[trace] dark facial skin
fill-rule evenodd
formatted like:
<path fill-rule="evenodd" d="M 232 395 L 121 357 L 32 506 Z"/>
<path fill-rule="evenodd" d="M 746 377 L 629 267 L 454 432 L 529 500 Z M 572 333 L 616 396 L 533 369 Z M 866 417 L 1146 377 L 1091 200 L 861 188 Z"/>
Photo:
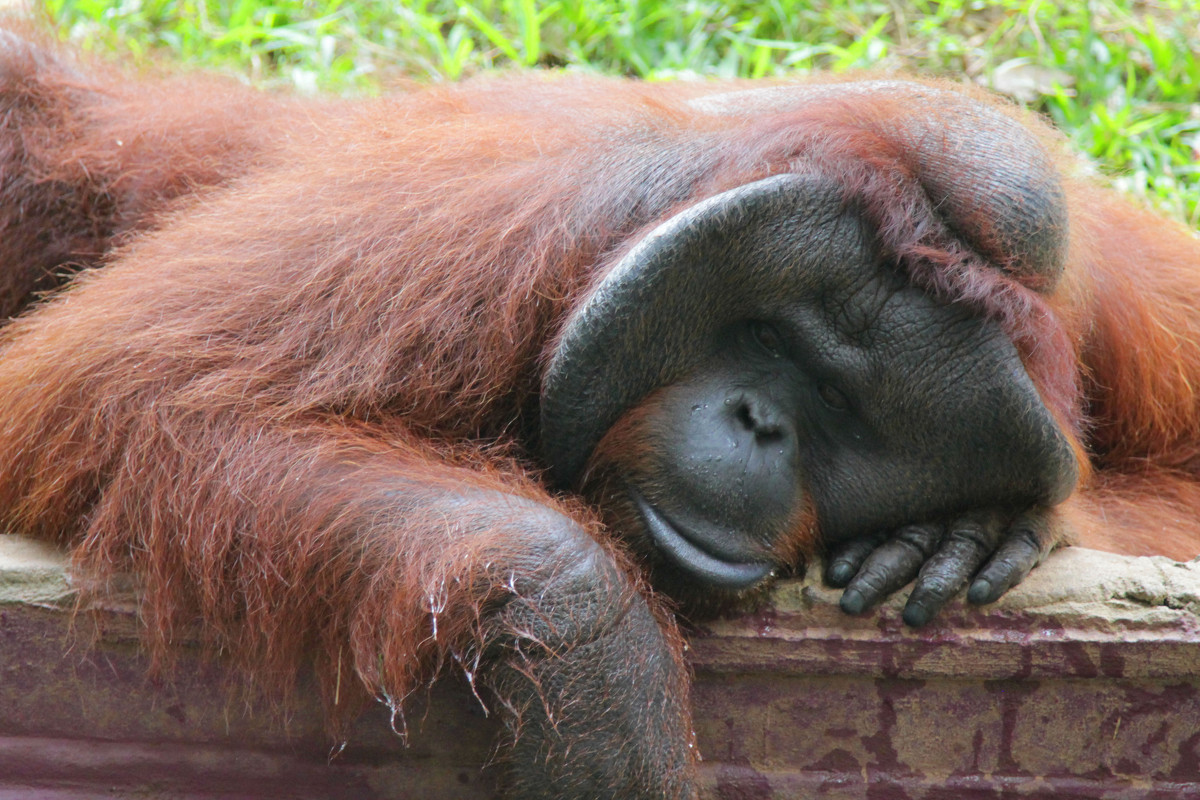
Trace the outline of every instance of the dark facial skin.
<path fill-rule="evenodd" d="M 625 323 L 609 319 L 586 332 L 602 342 L 614 327 L 627 323 L 635 341 L 644 339 L 656 318 L 696 308 L 693 325 L 663 328 L 659 367 L 637 359 L 615 360 L 590 397 L 646 383 L 649 389 L 614 426 L 623 442 L 598 448 L 588 478 L 603 478 L 601 507 L 617 507 L 615 527 L 650 561 L 658 588 L 685 599 L 746 590 L 795 558 L 814 519 L 821 539 L 836 552 L 827 577 L 847 588 L 842 607 L 858 613 L 922 572 L 905 613 L 909 624 L 925 624 L 973 575 L 971 600 L 988 603 L 1021 578 L 1042 554 L 1037 529 L 1049 508 L 1069 495 L 1077 476 L 1073 453 L 1026 375 L 1018 353 L 998 325 L 911 286 L 898 268 L 872 251 L 870 232 L 839 204 L 820 202 L 820 188 L 804 184 L 805 193 L 776 219 L 756 209 L 749 224 L 734 219 L 707 242 L 695 233 L 695 256 L 676 246 L 636 279 L 671 301 Z M 754 265 L 744 284 L 721 282 L 741 264 Z M 655 386 L 654 375 L 669 370 L 679 374 Z M 594 413 L 576 414 L 579 427 L 591 425 Z M 763 207 L 776 212 L 776 197 L 764 194 Z"/>
<path fill-rule="evenodd" d="M 1047 508 L 1068 495 L 1076 478 L 1072 459 L 1056 431 L 1020 405 L 1036 400 L 1014 349 L 996 327 L 958 308 L 940 305 L 882 265 L 843 285 L 831 282 L 815 303 L 790 305 L 771 318 L 739 321 L 717 330 L 692 375 L 662 391 L 641 426 L 654 466 L 626 479 L 641 525 L 637 534 L 653 546 L 665 584 L 708 591 L 740 591 L 761 582 L 788 557 L 785 546 L 810 503 L 824 539 L 836 546 L 881 541 L 880 534 L 902 529 L 900 554 L 914 549 L 918 568 L 937 551 L 947 524 L 987 539 L 1034 508 Z M 893 555 L 894 563 L 878 564 L 847 594 L 846 609 L 857 613 L 879 598 L 866 596 L 875 581 L 879 597 L 912 577 L 908 562 Z M 909 621 L 922 625 L 950 596 L 940 584 L 935 594 L 913 606 Z M 950 570 L 955 590 L 980 565 L 967 553 Z"/>

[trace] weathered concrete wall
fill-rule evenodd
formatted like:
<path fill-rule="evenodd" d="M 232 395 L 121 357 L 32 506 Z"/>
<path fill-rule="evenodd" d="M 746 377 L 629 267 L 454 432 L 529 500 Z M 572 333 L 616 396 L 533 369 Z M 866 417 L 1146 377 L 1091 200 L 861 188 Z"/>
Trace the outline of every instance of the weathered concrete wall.
<path fill-rule="evenodd" d="M 983 611 L 957 605 L 926 630 L 911 632 L 899 622 L 900 598 L 864 618 L 848 618 L 836 609 L 837 594 L 814 579 L 781 584 L 768 608 L 751 617 L 714 622 L 692 636 L 690 653 L 696 672 L 696 721 L 708 798 L 1051 798 L 1200 798 L 1200 566 L 1070 549 L 1055 555 L 1001 602 Z M 286 716 L 230 697 L 223 669 L 186 655 L 171 682 L 151 681 L 137 643 L 131 605 L 119 604 L 70 619 L 71 595 L 59 553 L 19 537 L 0 536 L 0 798 L 156 797 L 479 798 L 495 796 L 491 743 L 499 728 L 462 686 L 438 688 L 426 708 L 409 708 L 407 748 L 380 707 L 363 718 L 343 752 L 331 762 L 316 700 L 307 694 Z"/>
<path fill-rule="evenodd" d="M 899 622 L 903 598 L 894 598 L 878 613 L 854 620 L 836 610 L 837 593 L 812 580 L 788 583 L 776 590 L 774 608 L 751 619 L 728 620 L 711 626 L 711 635 L 693 640 L 699 734 L 707 758 L 715 762 L 719 797 L 941 798 L 1200 798 L 1200 563 L 1179 564 L 1163 559 L 1131 559 L 1078 548 L 1059 552 L 1000 602 L 982 611 L 958 604 L 928 628 L 911 632 Z"/>

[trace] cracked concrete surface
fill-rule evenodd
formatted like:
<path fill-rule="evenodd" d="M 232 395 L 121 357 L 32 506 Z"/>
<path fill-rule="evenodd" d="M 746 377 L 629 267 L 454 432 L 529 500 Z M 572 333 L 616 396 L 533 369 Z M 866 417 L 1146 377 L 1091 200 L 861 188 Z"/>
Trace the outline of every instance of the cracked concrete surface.
<path fill-rule="evenodd" d="M 998 603 L 978 610 L 956 599 L 925 629 L 907 629 L 900 620 L 906 591 L 859 618 L 843 614 L 814 564 L 807 578 L 782 582 L 760 610 L 693 630 L 688 653 L 696 678 L 692 694 L 704 800 L 783 797 L 991 800 L 1007 797 L 1137 800 L 1200 796 L 1200 563 L 1126 557 L 1071 547 L 1057 552 Z M 68 624 L 74 603 L 65 557 L 53 547 L 18 536 L 0 535 L 0 796 L 170 796 L 194 800 L 225 796 L 309 798 L 414 796 L 494 798 L 495 775 L 481 766 L 494 760 L 495 717 L 484 719 L 472 693 L 445 680 L 409 718 L 420 719 L 420 734 L 408 744 L 391 735 L 385 707 L 376 706 L 357 722 L 344 756 L 331 762 L 317 691 L 302 692 L 283 724 L 273 707 L 230 702 L 228 668 L 184 647 L 172 679 L 147 678 L 148 660 L 136 643 L 134 605 L 113 602 Z"/>
<path fill-rule="evenodd" d="M 988 608 L 995 611 L 1033 613 L 1077 619 L 1095 625 L 1105 623 L 1148 623 L 1155 625 L 1191 619 L 1200 624 L 1200 559 L 1181 563 L 1162 557 L 1131 557 L 1070 546 L 1054 552 L 1020 584 Z M 22 603 L 43 604 L 62 601 L 71 595 L 65 554 L 51 544 L 18 535 L 0 533 L 0 603 Z M 840 591 L 823 586 L 820 565 L 814 565 L 803 579 L 781 583 L 774 595 L 774 607 L 780 611 L 794 611 L 824 602 L 836 607 Z M 905 601 L 906 593 L 901 591 L 886 601 L 880 609 L 898 613 Z"/>

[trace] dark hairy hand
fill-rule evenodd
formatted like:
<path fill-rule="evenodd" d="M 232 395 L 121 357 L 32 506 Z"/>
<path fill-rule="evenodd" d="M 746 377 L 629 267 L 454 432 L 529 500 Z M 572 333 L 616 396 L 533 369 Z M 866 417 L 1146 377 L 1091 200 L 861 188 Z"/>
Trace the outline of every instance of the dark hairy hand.
<path fill-rule="evenodd" d="M 990 604 L 1023 579 L 1056 543 L 1050 512 L 1046 509 L 1032 509 L 1017 514 L 989 511 L 966 514 L 947 522 L 908 525 L 891 532 L 850 540 L 831 549 L 824 577 L 834 587 L 846 587 L 839 605 L 849 614 L 861 614 L 916 578 L 915 584 L 904 609 L 903 621 L 916 628 L 929 623 L 945 604 L 970 581 L 966 599 L 974 605 Z"/>

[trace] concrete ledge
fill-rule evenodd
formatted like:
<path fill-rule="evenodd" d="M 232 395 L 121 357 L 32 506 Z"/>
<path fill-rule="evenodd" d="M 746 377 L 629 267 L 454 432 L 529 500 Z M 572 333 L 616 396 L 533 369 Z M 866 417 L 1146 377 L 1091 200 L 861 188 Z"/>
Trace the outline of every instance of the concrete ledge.
<path fill-rule="evenodd" d="M 65 558 L 57 549 L 46 543 L 19 536 L 0 534 L 0 604 L 20 603 L 33 605 L 56 604 L 68 598 L 72 593 L 65 574 Z"/>
<path fill-rule="evenodd" d="M 910 631 L 899 622 L 902 597 L 861 618 L 848 618 L 836 608 L 837 593 L 813 578 L 781 583 L 768 607 L 754 615 L 710 623 L 692 637 L 697 735 L 706 760 L 702 770 L 707 798 L 827 797 L 832 798 L 1200 798 L 1200 563 L 1128 558 L 1079 549 L 1058 552 L 1002 601 L 982 611 L 957 604 L 926 630 Z M 0 799 L 110 796 L 304 798 L 484 798 L 496 795 L 492 742 L 499 729 L 463 686 L 448 685 L 431 692 L 427 708 L 409 708 L 409 745 L 396 735 L 382 706 L 363 716 L 344 751 L 332 760 L 315 699 L 307 695 L 285 716 L 230 697 L 223 667 L 186 654 L 169 684 L 150 681 L 136 640 L 132 605 L 117 604 L 69 620 L 73 599 L 60 553 L 38 542 L 0 534 Z"/>

